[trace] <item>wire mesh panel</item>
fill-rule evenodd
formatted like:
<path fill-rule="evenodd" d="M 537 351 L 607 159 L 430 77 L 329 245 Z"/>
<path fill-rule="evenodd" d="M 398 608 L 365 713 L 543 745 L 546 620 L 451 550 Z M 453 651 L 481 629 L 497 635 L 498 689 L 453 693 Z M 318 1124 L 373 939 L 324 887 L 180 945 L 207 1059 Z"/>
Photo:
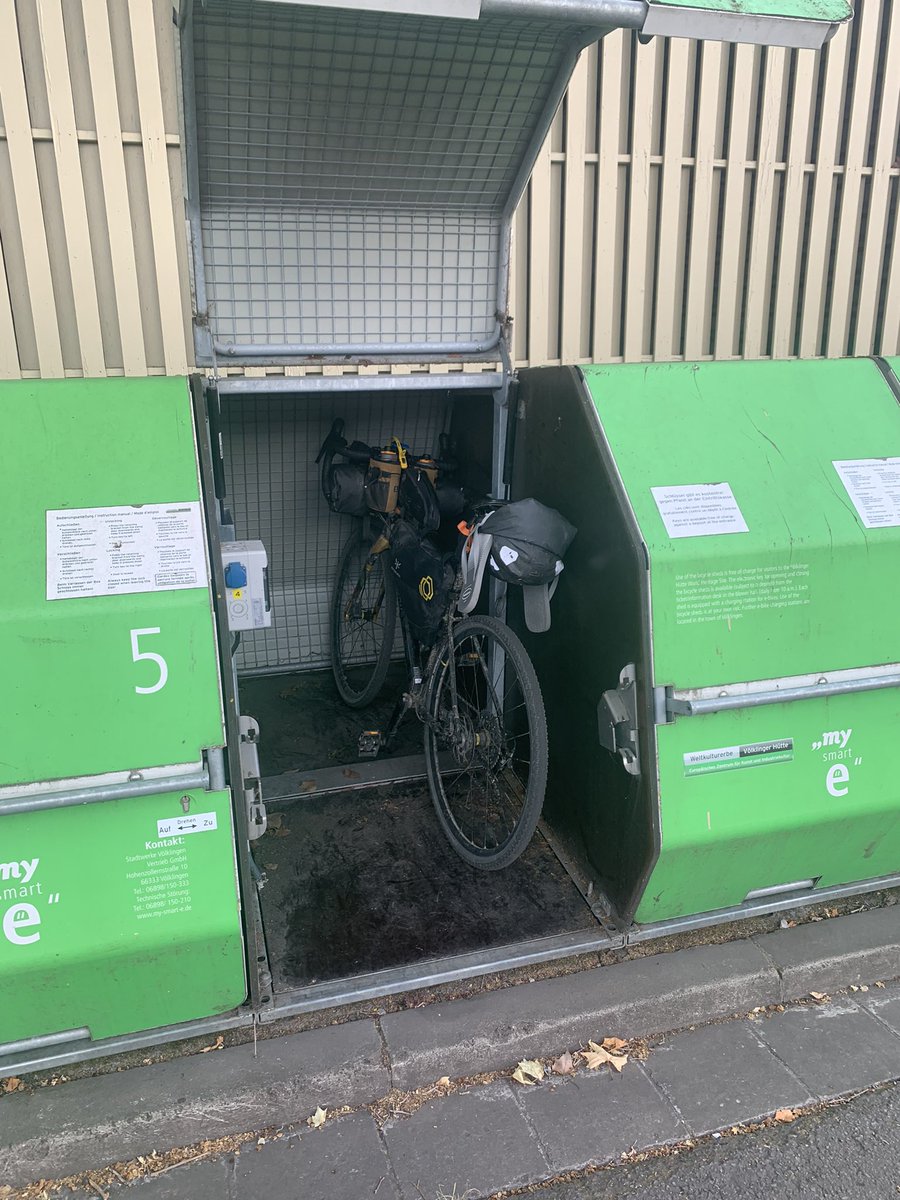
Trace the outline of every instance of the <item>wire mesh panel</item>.
<path fill-rule="evenodd" d="M 346 437 L 379 446 L 396 434 L 416 452 L 436 451 L 439 432 L 447 426 L 451 401 L 441 392 L 393 394 L 376 392 L 368 396 L 222 398 L 222 409 L 227 501 L 235 518 L 237 538 L 260 538 L 267 547 L 274 619 L 271 628 L 243 636 L 237 659 L 238 670 L 259 672 L 328 666 L 329 662 L 329 601 L 341 551 L 354 525 L 353 519 L 331 513 L 320 490 L 319 469 L 314 459 L 336 416 L 344 417 Z"/>
<path fill-rule="evenodd" d="M 472 345 L 490 340 L 496 333 L 503 211 L 577 31 L 563 23 L 442 20 L 234 0 L 212 0 L 198 7 L 194 35 L 199 182 L 205 273 L 212 329 L 219 344 L 287 344 L 301 347 L 357 345 L 388 348 L 398 344 Z"/>

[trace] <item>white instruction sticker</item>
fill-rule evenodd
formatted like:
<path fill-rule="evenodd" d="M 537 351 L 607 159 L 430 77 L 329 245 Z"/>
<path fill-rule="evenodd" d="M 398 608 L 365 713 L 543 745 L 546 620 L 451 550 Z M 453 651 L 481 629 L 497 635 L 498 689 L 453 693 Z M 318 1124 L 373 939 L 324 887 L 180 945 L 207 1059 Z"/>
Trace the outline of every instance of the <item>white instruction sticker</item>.
<path fill-rule="evenodd" d="M 728 483 L 721 482 L 710 484 L 682 485 L 650 488 L 669 537 L 678 538 L 748 532 L 748 527 Z"/>
<path fill-rule="evenodd" d="M 189 814 L 157 821 L 158 838 L 166 838 L 188 834 L 212 831 L 217 828 L 217 816 L 215 812 L 195 814 Z"/>
<path fill-rule="evenodd" d="M 203 588 L 208 582 L 200 504 L 196 502 L 46 511 L 47 546 L 47 600 Z"/>
<path fill-rule="evenodd" d="M 850 498 L 866 528 L 876 528 L 900 526 L 900 457 L 851 460 L 834 461 L 833 464 Z"/>

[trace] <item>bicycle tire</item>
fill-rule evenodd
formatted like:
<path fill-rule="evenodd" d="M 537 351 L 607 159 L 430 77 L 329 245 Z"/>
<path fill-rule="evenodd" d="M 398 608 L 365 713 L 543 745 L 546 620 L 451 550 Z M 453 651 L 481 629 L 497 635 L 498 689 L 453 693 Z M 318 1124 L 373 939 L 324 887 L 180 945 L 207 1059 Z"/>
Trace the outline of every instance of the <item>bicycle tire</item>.
<path fill-rule="evenodd" d="M 336 686 L 341 699 L 351 708 L 364 708 L 374 700 L 384 684 L 392 655 L 397 613 L 396 592 L 386 553 L 369 554 L 373 541 L 362 527 L 351 535 L 342 552 L 331 600 L 330 617 L 331 663 Z M 361 575 L 370 557 L 372 568 L 365 579 Z"/>
<path fill-rule="evenodd" d="M 457 622 L 439 657 L 426 702 L 425 751 L 428 786 L 438 820 L 454 851 L 469 864 L 481 870 L 500 870 L 515 862 L 530 842 L 541 814 L 546 788 L 548 757 L 547 727 L 542 695 L 534 668 L 519 638 L 496 618 L 476 616 Z M 498 691 L 484 660 L 493 661 L 490 642 L 502 648 L 504 657 L 502 695 Z M 453 717 L 450 702 L 449 653 L 471 661 L 457 664 L 458 719 Z M 518 726 L 525 725 L 524 732 L 513 733 L 506 728 L 507 717 L 520 710 Z M 527 777 L 523 780 L 512 766 L 518 759 L 527 764 Z M 527 737 L 527 759 L 516 743 Z M 510 705 L 518 687 L 522 702 Z M 498 727 L 495 716 L 500 709 L 502 724 Z M 498 826 L 496 836 L 488 824 Z M 507 807 L 515 816 L 502 812 Z"/>

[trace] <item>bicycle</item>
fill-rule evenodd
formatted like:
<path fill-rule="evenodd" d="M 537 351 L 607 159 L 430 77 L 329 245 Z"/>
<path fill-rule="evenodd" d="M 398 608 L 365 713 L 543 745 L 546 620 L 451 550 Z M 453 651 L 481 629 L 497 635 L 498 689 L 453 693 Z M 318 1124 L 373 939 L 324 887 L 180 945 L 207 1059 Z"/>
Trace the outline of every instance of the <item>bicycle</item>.
<path fill-rule="evenodd" d="M 349 706 L 362 708 L 371 703 L 382 689 L 394 651 L 398 616 L 409 683 L 397 702 L 386 731 L 365 730 L 360 739 L 360 754 L 368 758 L 390 749 L 402 721 L 411 711 L 423 724 L 427 782 L 438 820 L 454 851 L 471 866 L 485 870 L 504 869 L 522 854 L 535 832 L 544 801 L 548 762 L 547 726 L 542 695 L 534 668 L 518 636 L 494 616 L 461 616 L 457 610 L 462 582 L 461 568 L 455 570 L 449 596 L 430 647 L 415 636 L 389 558 L 399 513 L 370 513 L 350 537 L 341 556 L 331 602 L 331 644 L 333 673 L 339 694 Z M 504 503 L 493 500 L 474 506 L 469 525 L 459 525 L 466 538 L 481 518 Z M 433 577 L 425 575 L 419 582 L 419 593 L 426 604 L 438 589 Z M 362 462 L 362 452 L 345 447 L 335 450 L 351 462 Z M 437 470 L 450 465 L 428 458 Z M 410 459 L 413 469 L 423 460 Z"/>

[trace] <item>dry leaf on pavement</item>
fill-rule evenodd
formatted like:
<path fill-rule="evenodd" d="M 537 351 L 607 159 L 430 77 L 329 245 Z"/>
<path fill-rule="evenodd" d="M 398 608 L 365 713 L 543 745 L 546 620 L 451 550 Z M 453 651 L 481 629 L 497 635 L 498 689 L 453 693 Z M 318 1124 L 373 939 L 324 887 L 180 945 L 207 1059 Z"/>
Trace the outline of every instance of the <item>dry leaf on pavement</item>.
<path fill-rule="evenodd" d="M 3 1079 L 0 1083 L 3 1092 L 8 1094 L 20 1090 L 24 1090 L 24 1085 L 19 1077 L 13 1076 Z"/>
<path fill-rule="evenodd" d="M 308 1118 L 307 1123 L 311 1128 L 317 1129 L 323 1126 L 327 1117 L 327 1110 L 318 1105 L 314 1114 Z"/>
<path fill-rule="evenodd" d="M 558 1075 L 566 1075 L 574 1073 L 575 1069 L 574 1060 L 572 1054 L 568 1052 L 563 1052 L 551 1065 L 552 1072 Z"/>
<path fill-rule="evenodd" d="M 825 993 L 814 991 L 810 991 L 809 996 L 817 1002 L 820 1003 L 825 1003 L 830 1001 L 830 996 Z"/>
<path fill-rule="evenodd" d="M 442 1087 L 449 1087 L 451 1083 L 450 1077 L 444 1076 L 436 1081 L 436 1085 Z"/>
<path fill-rule="evenodd" d="M 776 1111 L 774 1115 L 774 1120 L 784 1123 L 791 1123 L 796 1119 L 797 1115 L 792 1109 L 787 1108 L 783 1108 Z"/>
<path fill-rule="evenodd" d="M 536 1060 L 522 1060 L 518 1064 L 516 1069 L 511 1077 L 521 1084 L 528 1086 L 532 1086 L 537 1081 L 544 1079 L 544 1069 L 542 1064 Z"/>
<path fill-rule="evenodd" d="M 589 1041 L 588 1050 L 579 1052 L 589 1070 L 595 1070 L 605 1063 L 609 1063 L 617 1072 L 621 1072 L 628 1059 L 628 1055 L 619 1055 L 610 1053 L 607 1049 L 593 1041 Z"/>
<path fill-rule="evenodd" d="M 602 1048 L 612 1052 L 617 1053 L 625 1049 L 628 1043 L 620 1038 L 612 1037 L 603 1038 Z"/>
<path fill-rule="evenodd" d="M 218 1035 L 213 1043 L 201 1048 L 199 1053 L 205 1053 L 221 1049 L 224 1047 L 224 1039 L 222 1035 Z"/>
<path fill-rule="evenodd" d="M 609 1061 L 612 1056 L 604 1049 L 593 1041 L 589 1041 L 587 1050 L 580 1051 L 580 1056 L 583 1060 L 589 1069 L 594 1070 L 603 1064 Z"/>

